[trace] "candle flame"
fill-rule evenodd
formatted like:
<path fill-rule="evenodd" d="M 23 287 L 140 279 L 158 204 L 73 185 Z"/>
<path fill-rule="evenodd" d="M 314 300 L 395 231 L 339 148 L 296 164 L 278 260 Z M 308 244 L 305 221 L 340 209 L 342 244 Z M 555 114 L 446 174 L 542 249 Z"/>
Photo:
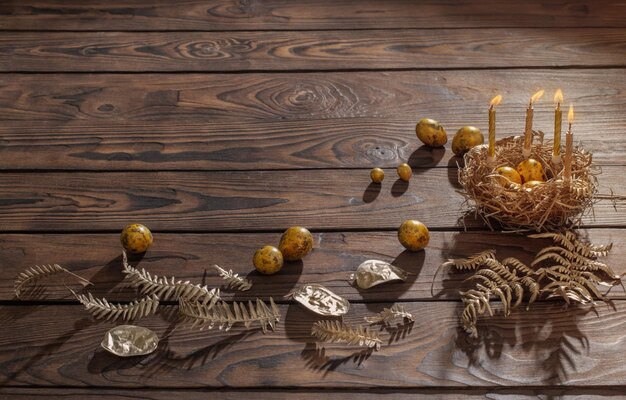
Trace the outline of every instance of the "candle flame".
<path fill-rule="evenodd" d="M 574 118 L 574 113 L 573 104 L 570 104 L 569 110 L 568 113 L 568 122 L 571 124 L 573 122 Z"/>
<path fill-rule="evenodd" d="M 543 95 L 545 91 L 543 89 L 539 91 L 532 95 L 531 100 L 531 104 L 537 102 Z"/>
<path fill-rule="evenodd" d="M 502 99 L 502 95 L 496 95 L 490 102 L 490 106 L 495 106 L 499 105 Z"/>
<path fill-rule="evenodd" d="M 555 94 L 554 97 L 554 102 L 558 104 L 562 103 L 563 101 L 563 94 L 561 90 L 562 89 L 558 89 Z"/>

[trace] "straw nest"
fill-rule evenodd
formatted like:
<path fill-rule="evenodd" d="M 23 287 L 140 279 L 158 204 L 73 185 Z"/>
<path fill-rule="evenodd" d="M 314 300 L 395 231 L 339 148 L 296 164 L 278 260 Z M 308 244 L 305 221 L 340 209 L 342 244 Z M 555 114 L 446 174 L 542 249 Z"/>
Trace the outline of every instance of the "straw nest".
<path fill-rule="evenodd" d="M 515 167 L 524 159 L 522 152 L 524 137 L 508 137 L 496 142 L 495 161 L 490 165 L 487 161 L 487 145 L 476 146 L 464 156 L 465 166 L 459 169 L 459 181 L 464 190 L 461 192 L 466 199 L 465 206 L 481 217 L 490 228 L 494 229 L 493 222 L 499 222 L 499 228 L 506 230 L 519 230 L 550 231 L 559 230 L 579 224 L 583 216 L 591 210 L 597 190 L 597 179 L 592 167 L 592 155 L 576 146 L 573 151 L 572 170 L 572 180 L 568 183 L 562 180 L 563 163 L 555 164 L 552 159 L 552 144 L 548 141 L 543 144 L 543 134 L 534 132 L 540 139 L 538 143 L 532 145 L 531 157 L 541 162 L 546 174 L 546 182 L 536 187 L 526 189 L 495 173 L 496 168 L 503 166 Z"/>

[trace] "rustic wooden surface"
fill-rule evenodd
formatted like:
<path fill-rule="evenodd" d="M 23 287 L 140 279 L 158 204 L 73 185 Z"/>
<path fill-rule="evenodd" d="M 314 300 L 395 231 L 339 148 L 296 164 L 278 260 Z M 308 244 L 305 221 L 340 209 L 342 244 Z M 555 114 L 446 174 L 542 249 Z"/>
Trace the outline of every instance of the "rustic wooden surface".
<path fill-rule="evenodd" d="M 528 260 L 548 242 L 489 230 L 462 210 L 463 199 L 458 193 L 457 162 L 449 147 L 431 150 L 415 140 L 414 124 L 420 117 L 433 117 L 445 124 L 450 140 L 458 127 L 470 124 L 486 131 L 486 103 L 498 92 L 506 99 L 497 112 L 499 135 L 520 135 L 529 94 L 542 87 L 549 93 L 535 108 L 535 126 L 552 135 L 552 92 L 560 86 L 576 108 L 575 136 L 601 168 L 600 193 L 618 195 L 616 201 L 600 200 L 580 232 L 595 243 L 616 243 L 606 262 L 625 274 L 626 192 L 622 181 L 626 165 L 626 4 L 621 1 L 547 0 L 536 2 L 366 0 L 334 1 L 98 1 L 36 0 L 0 3 L 0 326 L 0 399 L 31 398 L 201 398 L 318 399 L 322 397 L 353 399 L 560 398 L 568 399 L 625 398 L 626 292 L 613 289 L 610 303 L 589 307 L 568 307 L 551 300 L 480 322 L 480 340 L 470 340 L 458 326 L 459 296 L 467 275 L 436 270 L 443 261 L 492 248 L 501 256 Z M 123 302 L 137 297 L 122 281 L 119 230 L 129 222 L 143 222 L 155 232 L 155 243 L 145 256 L 131 262 L 154 273 L 219 287 L 223 282 L 209 266 L 217 263 L 253 280 L 250 292 L 222 291 L 227 301 L 274 297 L 283 315 L 277 331 L 263 335 L 260 331 L 198 332 L 175 328 L 175 304 L 167 303 L 160 314 L 139 322 L 165 337 L 155 354 L 133 359 L 117 359 L 98 347 L 103 335 L 113 324 L 94 322 L 68 294 L 65 280 L 56 276 L 18 300 L 13 293 L 13 281 L 23 267 L 57 262 L 95 284 L 81 291 Z M 353 302 L 345 321 L 355 323 L 397 301 L 418 316 L 407 331 L 380 331 L 386 345 L 370 355 L 343 345 L 316 346 L 309 333 L 315 317 L 282 296 L 303 283 L 321 283 Z M 253 271 L 250 258 L 258 246 L 277 243 L 283 229 L 296 223 L 313 229 L 316 250 L 301 262 L 287 263 L 280 274 L 268 278 Z M 349 276 L 359 263 L 372 257 L 395 263 L 412 273 L 407 281 L 363 292 L 350 285 Z M 424 221 L 432 230 L 430 247 L 419 253 L 406 252 L 396 240 L 396 227 L 408 217 Z M 407 161 L 415 170 L 409 185 L 396 180 L 394 167 Z M 369 168 L 384 167 L 387 177 L 381 186 L 369 184 Z"/>

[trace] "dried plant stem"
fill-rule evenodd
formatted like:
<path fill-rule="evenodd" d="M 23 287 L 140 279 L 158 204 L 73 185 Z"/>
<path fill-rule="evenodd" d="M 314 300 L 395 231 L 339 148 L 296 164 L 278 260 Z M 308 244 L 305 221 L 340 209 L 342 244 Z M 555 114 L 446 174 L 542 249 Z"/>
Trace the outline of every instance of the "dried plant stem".
<path fill-rule="evenodd" d="M 217 265 L 213 265 L 212 268 L 218 271 L 221 277 L 227 282 L 226 287 L 236 289 L 242 291 L 246 291 L 252 288 L 252 282 L 248 279 L 246 279 L 233 272 L 232 270 L 226 270 L 222 268 Z"/>
<path fill-rule="evenodd" d="M 511 309 L 521 304 L 525 293 L 529 293 L 528 307 L 541 295 L 546 298 L 561 298 L 568 304 L 572 303 L 586 304 L 591 303 L 596 299 L 607 301 L 606 295 L 600 292 L 598 285 L 612 287 L 622 283 L 621 278 L 607 265 L 596 260 L 597 256 L 606 256 L 613 245 L 601 246 L 583 242 L 571 230 L 564 233 L 545 233 L 528 236 L 532 238 L 551 238 L 556 245 L 543 248 L 537 254 L 529 267 L 514 258 L 508 258 L 500 262 L 494 258 L 472 256 L 464 263 L 461 259 L 450 264 L 463 271 L 468 266 L 475 267 L 475 273 L 467 280 L 474 283 L 474 288 L 460 292 L 462 301 L 465 306 L 461 316 L 461 325 L 472 336 L 478 336 L 476 325 L 479 316 L 486 313 L 493 316 L 493 311 L 490 305 L 490 299 L 494 296 L 501 300 L 504 316 L 510 315 Z M 480 258 L 481 263 L 477 265 L 472 261 Z"/>
<path fill-rule="evenodd" d="M 335 342 L 371 348 L 378 350 L 382 342 L 377 333 L 370 330 L 360 325 L 354 326 L 347 325 L 339 321 L 327 320 L 323 320 L 315 323 L 312 328 L 311 335 L 322 341 L 331 343 Z"/>
<path fill-rule="evenodd" d="M 245 303 L 233 302 L 232 306 L 225 302 L 220 302 L 211 308 L 202 303 L 192 301 L 182 296 L 179 300 L 179 309 L 183 322 L 191 323 L 191 328 L 208 329 L 212 329 L 216 327 L 221 330 L 230 330 L 234 324 L 241 323 L 248 329 L 252 323 L 258 323 L 265 334 L 268 329 L 275 330 L 276 324 L 280 319 L 280 311 L 271 297 L 269 306 L 260 299 L 256 299 L 256 303 L 249 301 L 247 307 Z"/>
<path fill-rule="evenodd" d="M 64 273 L 76 278 L 83 286 L 93 285 L 90 281 L 73 273 L 67 269 L 57 264 L 52 264 L 48 265 L 45 265 L 30 267 L 20 273 L 14 283 L 14 291 L 17 298 L 19 299 L 25 287 L 34 284 L 42 278 L 60 273 Z"/>
<path fill-rule="evenodd" d="M 394 304 L 391 308 L 385 308 L 380 312 L 373 316 L 368 317 L 364 317 L 365 321 L 370 324 L 377 324 L 381 323 L 386 325 L 390 325 L 394 320 L 400 320 L 400 322 L 405 322 L 407 321 L 412 322 L 416 320 L 413 315 L 405 310 L 403 306 L 398 304 Z"/>
<path fill-rule="evenodd" d="M 219 289 L 210 289 L 206 286 L 201 286 L 187 281 L 183 282 L 173 277 L 165 277 L 153 276 L 144 269 L 139 270 L 129 265 L 126 253 L 123 251 L 123 273 L 126 274 L 126 279 L 135 287 L 139 287 L 142 294 L 156 294 L 162 301 L 178 299 L 184 297 L 191 301 L 198 301 L 202 300 L 204 305 L 213 306 L 219 299 Z"/>
<path fill-rule="evenodd" d="M 151 295 L 140 300 L 136 300 L 128 304 L 117 304 L 108 302 L 105 298 L 100 299 L 96 298 L 90 293 L 87 295 L 77 294 L 72 290 L 68 288 L 79 302 L 84 305 L 87 312 L 97 319 L 103 319 L 111 321 L 115 321 L 120 318 L 126 321 L 147 316 L 155 313 L 159 304 L 159 298 L 155 295 Z"/>

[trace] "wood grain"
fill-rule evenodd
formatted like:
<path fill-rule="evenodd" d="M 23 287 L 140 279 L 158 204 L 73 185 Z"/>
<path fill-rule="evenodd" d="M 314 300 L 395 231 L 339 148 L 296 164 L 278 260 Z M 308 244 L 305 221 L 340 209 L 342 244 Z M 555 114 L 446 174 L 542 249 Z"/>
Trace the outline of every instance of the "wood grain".
<path fill-rule="evenodd" d="M 3 306 L 0 310 L 1 321 L 13 329 L 0 331 L 0 381 L 2 385 L 139 388 L 286 388 L 301 387 L 364 389 L 370 387 L 403 388 L 434 387 L 478 387 L 571 385 L 593 387 L 623 387 L 625 347 L 621 346 L 626 328 L 626 301 L 615 301 L 612 307 L 602 304 L 594 308 L 564 308 L 561 303 L 541 303 L 527 311 L 520 309 L 507 318 L 497 316 L 480 322 L 482 339 L 473 344 L 458 328 L 459 302 L 404 303 L 405 307 L 420 316 L 411 329 L 388 345 L 389 335 L 382 331 L 385 344 L 379 352 L 360 358 L 355 349 L 341 345 L 330 345 L 316 349 L 310 335 L 311 324 L 319 318 L 302 310 L 300 305 L 279 306 L 283 317 L 277 331 L 263 335 L 258 331 L 247 332 L 237 328 L 229 332 L 176 330 L 153 355 L 122 360 L 98 348 L 103 335 L 113 324 L 92 322 L 79 306 Z M 142 324 L 163 337 L 173 329 L 176 316 L 173 307 L 165 306 L 160 315 L 140 320 Z M 354 304 L 344 320 L 351 325 L 389 305 L 388 304 Z"/>
<path fill-rule="evenodd" d="M 218 169 L 374 167 L 395 167 L 399 161 L 410 159 L 413 166 L 449 165 L 451 152 L 421 148 L 414 134 L 414 122 L 425 116 L 436 118 L 447 128 L 450 140 L 458 127 L 470 124 L 486 130 L 485 103 L 496 91 L 504 94 L 505 102 L 498 110 L 498 136 L 518 134 L 524 125 L 524 110 L 531 87 L 564 87 L 567 101 L 576 103 L 575 138 L 596 154 L 596 159 L 603 164 L 624 165 L 626 144 L 623 133 L 626 75 L 622 69 L 602 70 L 518 71 L 366 72 L 362 73 L 205 75 L 200 74 L 170 75 L 118 75 L 10 74 L 0 76 L 0 118 L 5 120 L 0 129 L 0 169 L 155 169 Z M 552 105 L 547 101 L 536 106 L 535 126 L 550 135 L 553 127 Z"/>
<path fill-rule="evenodd" d="M 458 229 L 463 199 L 457 192 L 457 170 L 451 169 L 416 169 L 410 184 L 395 179 L 393 170 L 387 170 L 388 179 L 381 185 L 371 184 L 368 170 L 340 170 L 215 172 L 39 173 L 5 173 L 0 183 L 0 231 L 79 231 L 110 230 L 116 232 L 130 222 L 144 223 L 154 231 L 203 231 L 207 232 L 272 230 L 281 231 L 289 226 L 302 225 L 314 230 L 379 229 L 395 230 L 406 219 L 417 219 L 434 229 Z M 604 195 L 612 188 L 619 197 L 613 202 L 604 199 L 595 205 L 595 220 L 588 216 L 583 221 L 590 226 L 623 226 L 626 201 L 622 191 L 623 167 L 604 167 L 600 180 Z M 468 226 L 485 228 L 470 215 L 465 221 Z"/>
<path fill-rule="evenodd" d="M 435 278 L 436 269 L 449 258 L 466 257 L 486 249 L 495 249 L 499 259 L 514 257 L 529 264 L 538 250 L 551 244 L 550 241 L 527 238 L 510 234 L 481 232 L 432 232 L 428 248 L 422 252 L 413 253 L 405 251 L 399 243 L 395 232 L 366 232 L 336 233 L 314 233 L 314 251 L 301 262 L 287 263 L 278 275 L 268 277 L 255 273 L 251 260 L 256 249 L 266 244 L 277 245 L 281 233 L 261 234 L 156 234 L 154 245 L 141 260 L 133 260 L 132 264 L 159 276 L 175 276 L 181 280 L 221 287 L 224 282 L 209 266 L 217 264 L 249 278 L 253 283 L 252 289 L 245 292 L 221 291 L 225 299 L 250 299 L 273 296 L 279 300 L 295 287 L 309 283 L 320 283 L 353 302 L 374 302 L 458 299 L 458 291 L 462 289 L 468 274 L 444 270 Z M 118 234 L 60 234 L 0 235 L 0 300 L 14 300 L 13 283 L 21 270 L 29 266 L 57 263 L 90 280 L 95 285 L 84 289 L 98 297 L 104 297 L 112 301 L 128 301 L 137 298 L 135 290 L 128 288 L 123 282 Z M 394 264 L 411 273 L 407 281 L 382 285 L 370 290 L 359 290 L 349 284 L 349 277 L 360 263 L 368 259 L 380 259 Z M 619 274 L 626 272 L 626 266 L 619 262 L 626 257 L 626 249 L 619 244 L 625 241 L 626 231 L 619 229 L 591 229 L 582 234 L 595 244 L 615 244 L 610 256 L 601 260 L 609 265 Z M 42 284 L 46 291 L 37 290 L 23 296 L 23 300 L 46 302 L 74 299 L 64 286 L 74 280 L 59 276 L 47 278 Z M 609 293 L 612 299 L 626 299 L 626 293 L 618 288 Z M 82 287 L 72 286 L 76 291 Z"/>
<path fill-rule="evenodd" d="M 449 148 L 456 128 L 462 125 L 463 119 L 475 116 L 444 116 L 450 142 L 443 148 L 431 148 L 424 145 L 416 138 L 414 131 L 415 121 L 405 118 L 348 118 L 305 121 L 258 121 L 253 124 L 223 121 L 204 124 L 181 123 L 112 123 L 95 121 L 85 124 L 79 120 L 56 123 L 20 121 L 0 125 L 0 170 L 187 170 L 311 169 L 328 168 L 394 168 L 402 162 L 408 162 L 413 168 L 456 167 L 458 160 Z M 576 137 L 584 148 L 593 153 L 594 162 L 600 165 L 626 165 L 626 136 L 620 119 L 602 119 L 602 135 L 597 134 L 595 120 L 576 122 Z M 508 131 L 514 131 L 519 122 L 499 121 L 497 126 L 509 127 Z M 476 125 L 486 133 L 487 126 L 485 122 L 474 119 Z M 537 117 L 545 127 L 550 122 L 542 115 Z"/>
<path fill-rule="evenodd" d="M 547 0 L 517 4 L 485 0 L 445 2 L 430 0 L 417 3 L 407 0 L 394 0 L 382 2 L 377 0 L 335 2 L 330 0 L 300 1 L 273 0 L 269 1 L 237 1 L 233 0 L 205 1 L 186 1 L 173 4 L 169 1 L 126 0 L 113 3 L 99 0 L 82 1 L 40 0 L 26 3 L 10 2 L 0 7 L 0 28 L 15 30 L 159 30 L 235 30 L 352 29 L 393 28 L 532 27 L 545 28 L 558 27 L 625 26 L 622 3 L 605 0 L 592 1 L 574 0 L 565 1 Z"/>
<path fill-rule="evenodd" d="M 7 122 L 22 121 L 42 127 L 47 121 L 66 122 L 79 119 L 82 123 L 102 124 L 147 121 L 169 124 L 200 122 L 213 124 L 217 121 L 255 123 L 259 120 L 310 120 L 364 117 L 414 119 L 428 116 L 439 120 L 453 132 L 456 126 L 484 123 L 488 101 L 497 92 L 505 97 L 498 109 L 498 130 L 503 134 L 516 134 L 523 130 L 525 109 L 533 89 L 542 88 L 549 90 L 548 98 L 558 86 L 564 90 L 566 101 L 576 104 L 577 115 L 576 130 L 589 133 L 610 128 L 608 121 L 623 120 L 626 97 L 626 74 L 624 69 L 584 70 L 539 70 L 421 71 L 304 73 L 192 74 L 0 74 L 0 117 Z M 549 99 L 535 105 L 535 128 L 551 132 L 553 128 L 553 106 Z"/>
<path fill-rule="evenodd" d="M 550 398 L 568 400 L 595 400 L 620 398 L 623 394 L 624 388 L 619 386 L 610 388 L 581 388 L 551 387 L 531 388 L 525 387 L 505 388 L 432 388 L 392 389 L 369 389 L 335 390 L 331 391 L 315 388 L 264 391 L 251 389 L 245 390 L 178 389 L 99 389 L 95 391 L 90 389 L 72 388 L 0 388 L 0 395 L 3 400 L 29 398 L 96 400 L 108 399 L 127 400 L 135 399 L 148 400 L 170 400 L 174 398 L 182 398 L 192 400 L 203 400 L 215 395 L 224 400 L 240 400 L 244 395 L 257 400 L 280 400 L 297 398 L 303 400 L 317 400 L 322 396 L 329 399 L 364 400 L 386 399 L 403 400 L 412 400 L 416 398 L 427 398 L 431 400 L 455 400 L 460 398 L 472 400 L 485 399 L 503 400 L 512 398 L 525 400 Z"/>
<path fill-rule="evenodd" d="M 257 70 L 288 71 L 292 70 L 391 69 L 486 68 L 600 66 L 624 67 L 626 63 L 626 30 L 601 28 L 589 29 L 508 29 L 480 29 L 363 31 L 257 32 L 215 33 L 185 32 L 147 32 L 143 33 L 103 32 L 81 34 L 60 32 L 15 32 L 3 34 L 0 41 L 0 71 L 49 71 L 150 72 L 173 71 L 240 71 Z"/>

